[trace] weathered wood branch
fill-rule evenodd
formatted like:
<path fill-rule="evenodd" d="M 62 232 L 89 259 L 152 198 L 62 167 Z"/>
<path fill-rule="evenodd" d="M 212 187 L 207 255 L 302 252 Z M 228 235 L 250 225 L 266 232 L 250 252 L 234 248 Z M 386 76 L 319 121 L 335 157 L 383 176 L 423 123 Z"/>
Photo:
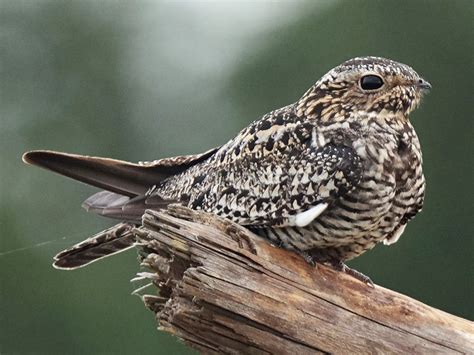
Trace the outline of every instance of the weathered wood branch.
<path fill-rule="evenodd" d="M 470 353 L 474 352 L 474 323 L 430 307 L 418 301 L 379 286 L 372 288 L 346 275 L 323 265 L 312 267 L 299 256 L 271 245 L 240 226 L 214 216 L 174 206 L 165 213 L 147 211 L 143 219 L 143 226 L 135 230 L 139 239 L 142 264 L 148 270 L 139 274 L 138 279 L 148 279 L 159 289 L 151 294 L 142 294 L 150 288 L 141 288 L 139 292 L 146 306 L 155 313 L 160 329 L 178 336 L 188 344 L 205 353 L 286 353 L 299 354 L 312 353 L 400 353 L 407 354 Z"/>

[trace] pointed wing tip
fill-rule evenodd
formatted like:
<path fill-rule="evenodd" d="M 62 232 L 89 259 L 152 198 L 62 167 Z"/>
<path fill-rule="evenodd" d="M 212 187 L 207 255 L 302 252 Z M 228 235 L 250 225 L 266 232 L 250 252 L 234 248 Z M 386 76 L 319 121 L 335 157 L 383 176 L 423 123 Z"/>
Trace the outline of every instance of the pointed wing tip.
<path fill-rule="evenodd" d="M 27 164 L 34 165 L 40 165 L 44 158 L 54 155 L 58 154 L 59 153 L 54 151 L 48 150 L 31 150 L 33 151 L 28 151 L 23 154 L 22 157 L 22 161 Z"/>
<path fill-rule="evenodd" d="M 61 264 L 60 266 L 56 260 L 52 265 L 54 269 L 61 270 L 70 270 L 74 269 L 74 268 L 62 266 Z"/>
<path fill-rule="evenodd" d="M 77 264 L 71 265 L 70 265 L 66 262 L 63 260 L 62 259 L 54 261 L 52 265 L 54 269 L 59 270 L 69 271 L 79 269 L 84 267 L 87 266 L 92 263 L 92 262 L 93 261 L 82 264 L 76 265 Z"/>
<path fill-rule="evenodd" d="M 60 270 L 64 270 L 68 271 L 78 269 L 86 266 L 92 263 L 97 260 L 100 260 L 101 258 L 90 260 L 84 260 L 77 258 L 73 257 L 69 254 L 69 250 L 64 250 L 53 257 L 53 261 L 52 265 L 54 269 Z"/>
<path fill-rule="evenodd" d="M 68 254 L 68 249 L 54 256 L 52 265 L 55 269 L 68 271 L 73 270 L 79 269 L 87 266 L 98 261 L 113 255 L 118 254 L 135 247 L 135 242 L 127 246 L 108 254 L 101 255 L 95 258 L 90 259 L 86 258 L 81 258 L 80 255 L 72 255 Z"/>
<path fill-rule="evenodd" d="M 22 161 L 27 164 L 34 164 L 35 157 L 39 151 L 27 151 L 29 152 L 25 152 L 22 156 Z"/>
<path fill-rule="evenodd" d="M 58 259 L 56 255 L 54 258 L 54 261 L 52 265 L 53 267 L 54 268 L 58 270 L 66 270 L 68 271 L 80 268 L 87 265 L 88 264 L 74 265 L 68 265 L 68 263 L 66 259 L 59 258 Z"/>

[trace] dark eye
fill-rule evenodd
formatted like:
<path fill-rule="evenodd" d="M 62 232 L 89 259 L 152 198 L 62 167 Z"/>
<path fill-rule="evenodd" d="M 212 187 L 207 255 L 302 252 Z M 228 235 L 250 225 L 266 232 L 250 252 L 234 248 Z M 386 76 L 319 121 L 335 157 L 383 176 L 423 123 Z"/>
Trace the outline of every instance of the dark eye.
<path fill-rule="evenodd" d="M 367 76 L 363 76 L 360 80 L 360 87 L 364 90 L 374 90 L 378 89 L 382 87 L 384 83 L 382 78 L 376 75 L 365 75 Z"/>

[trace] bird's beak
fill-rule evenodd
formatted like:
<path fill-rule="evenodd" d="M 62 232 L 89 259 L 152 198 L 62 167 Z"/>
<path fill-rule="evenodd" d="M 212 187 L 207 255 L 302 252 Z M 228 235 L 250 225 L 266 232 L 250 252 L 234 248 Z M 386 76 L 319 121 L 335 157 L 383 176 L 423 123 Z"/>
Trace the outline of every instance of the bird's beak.
<path fill-rule="evenodd" d="M 423 91 L 428 92 L 426 91 L 430 91 L 432 87 L 430 83 L 426 80 L 422 78 L 421 78 L 417 80 L 416 86 Z"/>

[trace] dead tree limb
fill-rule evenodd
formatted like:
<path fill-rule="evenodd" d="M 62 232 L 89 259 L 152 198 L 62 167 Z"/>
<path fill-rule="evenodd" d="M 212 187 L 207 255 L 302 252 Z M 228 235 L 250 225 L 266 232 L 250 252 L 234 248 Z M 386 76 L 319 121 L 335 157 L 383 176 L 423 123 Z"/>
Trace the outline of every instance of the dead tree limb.
<path fill-rule="evenodd" d="M 165 213 L 147 211 L 143 219 L 143 226 L 135 230 L 139 239 L 142 264 L 148 271 L 139 274 L 137 279 L 148 279 L 159 289 L 151 294 L 142 294 L 151 289 L 143 287 L 139 292 L 146 306 L 155 313 L 160 329 L 175 335 L 203 353 L 289 353 L 293 354 L 318 353 L 400 353 L 407 354 L 472 353 L 474 349 L 474 323 L 428 306 L 418 301 L 379 286 L 372 288 L 344 274 L 322 265 L 311 267 L 299 256 L 271 245 L 240 226 L 214 216 L 174 206 Z"/>

